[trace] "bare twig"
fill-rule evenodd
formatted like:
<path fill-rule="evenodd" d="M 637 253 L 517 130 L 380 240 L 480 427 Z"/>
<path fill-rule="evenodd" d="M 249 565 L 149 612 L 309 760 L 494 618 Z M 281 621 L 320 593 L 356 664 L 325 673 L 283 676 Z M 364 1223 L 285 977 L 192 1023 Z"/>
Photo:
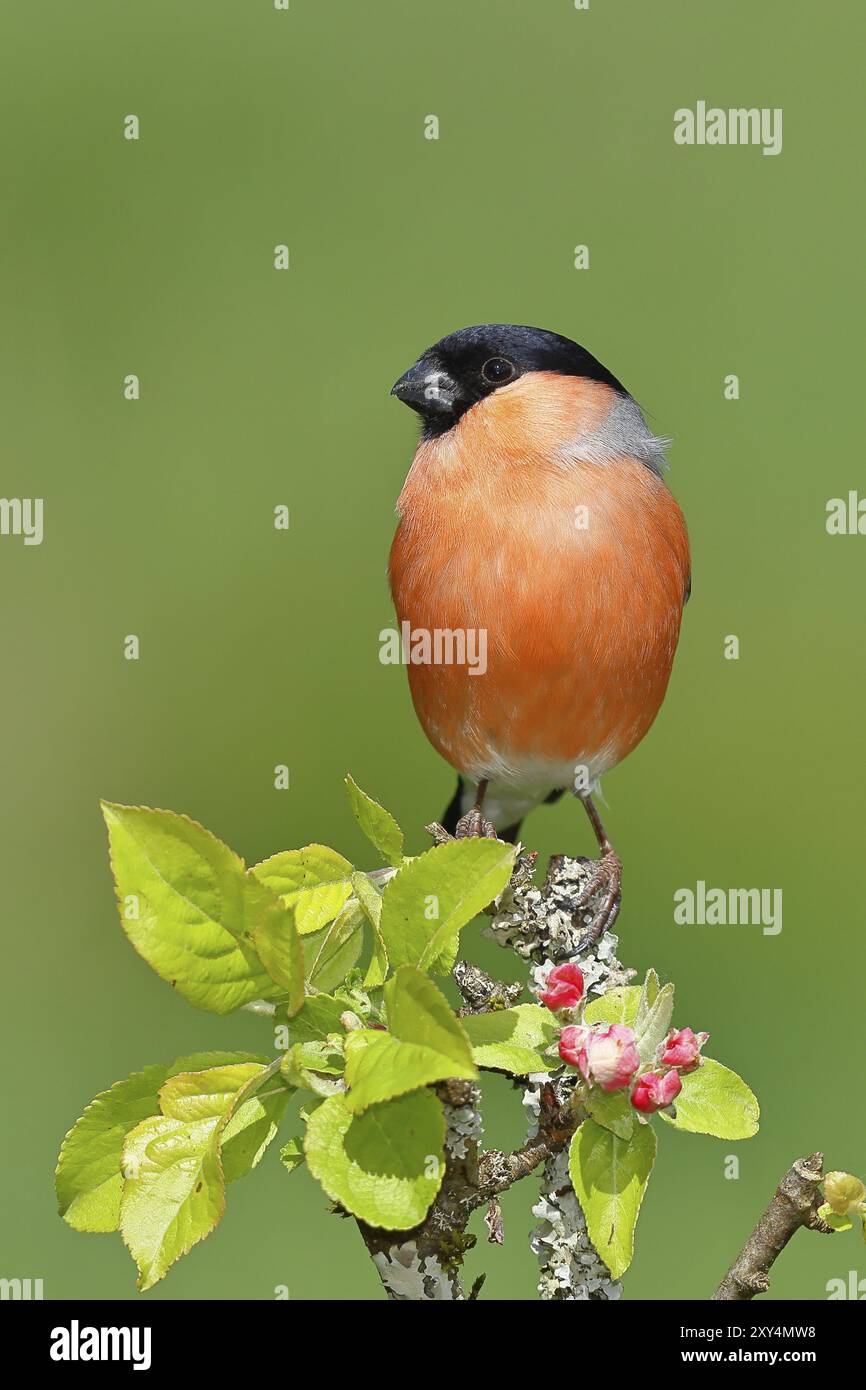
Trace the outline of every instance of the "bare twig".
<path fill-rule="evenodd" d="M 495 1150 L 486 1150 L 479 1159 L 478 1206 L 489 1201 L 518 1181 L 534 1172 L 538 1167 L 563 1149 L 584 1117 L 582 1109 L 569 1101 L 560 1107 L 557 1102 L 554 1087 L 542 1087 L 537 1130 L 529 1136 L 521 1147 L 507 1155 Z"/>
<path fill-rule="evenodd" d="M 773 1197 L 742 1250 L 712 1296 L 713 1301 L 746 1301 L 769 1289 L 769 1270 L 795 1232 L 803 1227 L 825 1233 L 832 1233 L 832 1228 L 817 1215 L 822 1199 L 818 1189 L 823 1177 L 823 1154 L 818 1152 L 796 1161 L 781 1180 Z"/>
<path fill-rule="evenodd" d="M 524 987 L 520 982 L 510 983 L 495 980 L 481 968 L 466 961 L 458 960 L 453 969 L 452 973 L 464 1002 L 464 1008 L 459 1011 L 459 1016 L 486 1012 L 492 1009 L 505 1009 L 514 1004 L 522 992 Z"/>

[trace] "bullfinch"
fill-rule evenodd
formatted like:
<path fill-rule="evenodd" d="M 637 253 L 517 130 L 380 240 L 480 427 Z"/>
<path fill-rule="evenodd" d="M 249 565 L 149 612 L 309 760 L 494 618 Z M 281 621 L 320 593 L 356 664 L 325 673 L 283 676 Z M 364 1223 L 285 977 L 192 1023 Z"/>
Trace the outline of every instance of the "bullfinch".
<path fill-rule="evenodd" d="M 577 908 L 596 903 L 590 938 L 595 940 L 617 918 L 622 868 L 592 799 L 601 777 L 635 748 L 653 723 L 665 696 L 690 586 L 690 551 L 684 518 L 664 479 L 666 443 L 650 430 L 639 406 L 617 378 L 584 348 L 557 333 L 526 326 L 487 324 L 452 332 L 422 354 L 391 391 L 421 416 L 421 437 L 396 508 L 399 520 L 390 555 L 389 580 L 401 629 L 414 708 L 431 743 L 458 773 L 458 789 L 442 823 L 458 835 L 496 833 L 515 840 L 523 817 L 534 805 L 573 790 L 586 808 L 600 851 Z"/>

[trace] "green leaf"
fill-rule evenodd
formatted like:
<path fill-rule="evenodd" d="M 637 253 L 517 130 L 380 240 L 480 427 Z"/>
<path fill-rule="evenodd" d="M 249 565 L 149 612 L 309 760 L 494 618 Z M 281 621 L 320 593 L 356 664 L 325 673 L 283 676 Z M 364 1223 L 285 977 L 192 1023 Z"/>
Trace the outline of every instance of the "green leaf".
<path fill-rule="evenodd" d="M 158 1116 L 144 1120 L 126 1137 L 121 1163 L 126 1177 L 121 1204 L 120 1222 L 123 1238 L 139 1269 L 138 1288 L 143 1292 L 157 1283 L 176 1260 L 209 1234 L 221 1218 L 225 1204 L 225 1180 L 220 1159 L 217 1132 L 220 1121 L 216 1116 L 188 1123 L 172 1117 Z"/>
<path fill-rule="evenodd" d="M 379 890 L 375 887 L 366 874 L 357 872 L 352 876 L 352 888 L 365 915 L 372 925 L 378 930 L 382 907 L 382 896 Z"/>
<path fill-rule="evenodd" d="M 299 1136 L 289 1140 L 280 1150 L 280 1158 L 289 1173 L 292 1173 L 305 1162 L 305 1156 L 303 1150 L 303 1138 Z"/>
<path fill-rule="evenodd" d="M 175 1118 L 190 1120 L 215 1116 L 224 1120 L 220 1136 L 226 1179 L 230 1182 L 255 1166 L 273 1136 L 291 1093 L 276 1079 L 259 1093 L 259 1085 L 277 1071 L 276 1061 L 258 1054 L 213 1052 L 189 1055 L 174 1062 L 159 1097 L 162 1112 Z"/>
<path fill-rule="evenodd" d="M 388 864 L 398 868 L 403 862 L 404 837 L 401 829 L 391 814 L 359 788 L 350 775 L 345 780 L 350 807 L 364 834 Z"/>
<path fill-rule="evenodd" d="M 621 1091 L 606 1093 L 597 1088 L 592 1088 L 584 1098 L 584 1107 L 592 1119 L 599 1125 L 609 1130 L 622 1140 L 629 1141 L 632 1137 L 636 1122 L 634 1109 L 631 1105 L 628 1091 Z"/>
<path fill-rule="evenodd" d="M 387 953 L 380 929 L 380 922 L 382 907 L 382 895 L 365 874 L 357 873 L 353 875 L 353 888 L 359 903 L 372 927 L 374 944 L 372 958 L 364 979 L 365 986 L 375 988 L 383 984 L 388 972 L 388 962 Z"/>
<path fill-rule="evenodd" d="M 453 962 L 460 930 L 497 896 L 509 882 L 516 848 L 494 839 L 473 838 L 453 841 L 433 848 L 405 864 L 384 888 L 380 928 L 392 970 L 406 964 L 437 973 L 448 973 Z"/>
<path fill-rule="evenodd" d="M 252 1090 L 251 1084 L 261 1077 L 269 1064 L 263 1058 L 255 1061 L 236 1062 L 203 1070 L 175 1073 L 160 1089 L 160 1107 L 165 1115 L 189 1122 L 210 1117 L 227 1117 L 221 1137 L 221 1153 L 226 1182 L 235 1181 L 256 1166 L 274 1137 L 290 1096 L 290 1091 L 279 1082 L 265 1094 L 249 1094 L 245 1100 L 239 1093 Z"/>
<path fill-rule="evenodd" d="M 404 1043 L 429 1048 L 462 1070 L 450 1072 L 449 1076 L 475 1079 L 477 1074 L 472 1062 L 471 1051 L 466 1031 L 439 988 L 420 971 L 410 966 L 400 968 L 384 987 L 384 1000 L 389 1032 Z"/>
<path fill-rule="evenodd" d="M 245 1095 L 238 1094 L 231 1103 L 229 1110 L 223 1117 L 220 1139 L 221 1155 L 226 1182 L 230 1184 L 247 1174 L 256 1167 L 276 1135 L 292 1092 L 276 1078 L 257 1092 L 257 1078 L 245 1088 Z"/>
<path fill-rule="evenodd" d="M 249 1081 L 264 1070 L 266 1063 L 255 1061 L 215 1066 L 202 1070 L 177 1072 L 161 1087 L 159 1095 L 160 1110 L 166 1116 L 187 1121 L 223 1116 L 238 1092 Z"/>
<path fill-rule="evenodd" d="M 264 1066 L 269 1060 L 259 1054 L 241 1051 L 211 1051 L 183 1055 L 175 1060 L 168 1069 L 167 1076 L 172 1077 L 181 1072 L 204 1070 L 211 1067 L 217 1067 L 245 1063 L 257 1063 Z"/>
<path fill-rule="evenodd" d="M 850 1216 L 836 1213 L 828 1202 L 819 1207 L 817 1214 L 821 1219 L 835 1231 L 845 1231 L 853 1228 L 853 1222 Z M 864 1219 L 864 1231 L 866 1231 L 866 1219 Z"/>
<path fill-rule="evenodd" d="M 524 1004 L 508 1009 L 466 1016 L 461 1022 L 472 1046 L 473 1061 L 479 1066 L 520 1076 L 551 1071 L 558 1065 L 558 1061 L 544 1055 L 542 1050 L 553 1044 L 559 1033 L 559 1026 L 547 1009 L 533 1004 Z"/>
<path fill-rule="evenodd" d="M 635 1025 L 636 1029 L 642 1026 L 650 1009 L 658 996 L 660 987 L 659 977 L 654 969 L 650 968 L 647 972 L 642 987 Z"/>
<path fill-rule="evenodd" d="M 612 989 L 601 996 L 591 1000 L 584 1011 L 584 1023 L 591 1024 L 602 1022 L 634 1027 L 642 994 L 641 988 L 637 986 L 625 986 Z"/>
<path fill-rule="evenodd" d="M 430 1090 L 421 1090 L 369 1108 L 361 1115 L 352 1114 L 342 1094 L 327 1099 L 309 1117 L 304 1147 L 309 1168 L 331 1199 L 368 1224 L 390 1230 L 411 1229 L 423 1220 L 439 1189 L 444 1172 L 445 1112 Z"/>
<path fill-rule="evenodd" d="M 391 1037 L 385 1030 L 371 1027 L 351 1030 L 346 1036 L 345 1047 L 346 1069 L 348 1073 L 352 1056 L 367 1047 L 373 1045 L 378 1041 Z"/>
<path fill-rule="evenodd" d="M 253 942 L 260 958 L 271 979 L 288 993 L 287 1012 L 290 1017 L 303 1006 L 305 990 L 303 945 L 294 920 L 294 909 L 286 907 L 281 899 L 262 883 L 250 875 L 248 882 L 248 891 L 255 904 L 257 924 L 253 934 Z"/>
<path fill-rule="evenodd" d="M 381 937 L 377 933 L 374 937 L 374 945 L 373 952 L 363 979 L 364 987 L 371 989 L 379 988 L 387 977 L 388 971 L 387 953 Z"/>
<path fill-rule="evenodd" d="M 708 1134 L 719 1138 L 733 1140 L 751 1137 L 758 1131 L 759 1111 L 758 1101 L 748 1086 L 737 1074 L 711 1058 L 705 1057 L 697 1070 L 682 1077 L 682 1089 L 675 1103 L 676 1117 L 672 1117 L 664 1111 L 658 1112 L 664 1120 L 679 1130 Z"/>
<path fill-rule="evenodd" d="M 168 1075 L 168 1067 L 155 1065 L 134 1074 L 96 1096 L 66 1136 L 61 1147 L 55 1178 L 60 1213 L 70 1226 L 80 1231 L 107 1232 L 117 1230 L 123 1181 L 120 1169 L 122 1148 L 127 1133 L 159 1110 L 158 1091 Z"/>
<path fill-rule="evenodd" d="M 647 1065 L 654 1061 L 656 1053 L 668 1034 L 673 1011 L 674 997 L 674 985 L 668 982 L 656 995 L 653 1002 L 646 1007 L 642 1014 L 639 1010 L 635 1023 L 635 1030 L 636 1043 L 642 1064 Z"/>
<path fill-rule="evenodd" d="M 302 849 L 281 852 L 255 865 L 252 872 L 283 900 L 284 905 L 293 909 L 295 923 L 301 935 L 315 933 L 334 920 L 351 893 L 352 865 L 341 855 L 326 846 L 311 844 Z"/>
<path fill-rule="evenodd" d="M 288 1036 L 290 1045 L 297 1043 L 320 1041 L 332 1033 L 344 1033 L 340 1020 L 343 1013 L 352 1006 L 347 999 L 322 993 L 305 997 L 303 1008 L 288 1022 Z"/>
<path fill-rule="evenodd" d="M 326 932 L 310 965 L 307 978 L 310 987 L 327 993 L 337 988 L 357 963 L 363 947 L 363 914 L 356 901 L 350 899 Z"/>
<path fill-rule="evenodd" d="M 103 1232 L 116 1230 L 119 1222 L 122 1190 L 121 1155 L 126 1134 L 143 1120 L 160 1112 L 159 1090 L 168 1079 L 179 1072 L 239 1063 L 266 1061 L 255 1053 L 212 1051 L 177 1058 L 169 1067 L 157 1065 L 146 1068 L 97 1095 L 63 1140 L 56 1172 L 56 1189 L 61 1214 L 72 1227 L 80 1231 Z"/>
<path fill-rule="evenodd" d="M 308 1123 L 311 1115 L 324 1103 L 324 1097 L 315 1096 L 304 1097 L 303 1102 L 299 1105 L 298 1116 L 304 1124 Z"/>
<path fill-rule="evenodd" d="M 344 1089 L 341 1075 L 346 1059 L 327 1042 L 307 1042 L 295 1044 L 281 1059 L 280 1072 L 286 1083 L 294 1088 L 308 1090 L 319 1096 L 329 1096 Z"/>
<path fill-rule="evenodd" d="M 572 1137 L 569 1158 L 569 1173 L 585 1217 L 590 1240 L 615 1279 L 620 1278 L 631 1262 L 634 1245 L 634 1232 L 640 1208 L 655 1158 L 657 1140 L 650 1125 L 637 1125 L 629 1143 L 587 1118 Z"/>
<path fill-rule="evenodd" d="M 120 1160 L 124 1179 L 120 1216 L 121 1234 L 139 1269 L 138 1288 L 144 1292 L 163 1277 L 173 1263 L 213 1230 L 225 1208 L 225 1183 L 254 1166 L 272 1136 L 262 1137 L 262 1120 L 275 1129 L 270 1101 L 284 1107 L 285 1099 L 263 1092 L 261 1099 L 254 1093 L 275 1076 L 277 1061 L 266 1064 L 236 1063 L 214 1069 L 221 1075 L 208 1079 L 208 1073 L 179 1073 L 161 1089 L 161 1101 L 187 1114 L 221 1110 L 188 1120 L 162 1114 L 143 1121 L 126 1138 Z"/>
<path fill-rule="evenodd" d="M 384 986 L 384 995 L 390 1032 L 366 1030 L 362 1038 L 358 1033 L 350 1034 L 347 1043 L 346 1081 L 349 1087 L 348 1106 L 354 1113 L 360 1113 L 372 1105 L 448 1078 L 476 1079 L 477 1075 L 467 1035 L 444 996 L 430 979 L 412 967 L 404 966 Z"/>
<path fill-rule="evenodd" d="M 473 1058 L 478 1066 L 486 1070 L 502 1072 L 515 1076 L 523 1076 L 536 1075 L 549 1072 L 555 1069 L 556 1064 L 554 1060 L 528 1048 L 515 1044 L 502 1044 L 495 1047 L 485 1047 L 481 1049 L 473 1049 Z"/>
<path fill-rule="evenodd" d="M 196 822 L 174 813 L 102 802 L 102 808 L 109 834 L 111 860 L 123 928 L 135 949 L 156 972 L 192 1004 L 223 1015 L 256 998 L 279 998 L 280 988 L 267 976 L 251 943 L 262 898 L 248 887 L 257 881 L 245 875 L 243 860 Z"/>

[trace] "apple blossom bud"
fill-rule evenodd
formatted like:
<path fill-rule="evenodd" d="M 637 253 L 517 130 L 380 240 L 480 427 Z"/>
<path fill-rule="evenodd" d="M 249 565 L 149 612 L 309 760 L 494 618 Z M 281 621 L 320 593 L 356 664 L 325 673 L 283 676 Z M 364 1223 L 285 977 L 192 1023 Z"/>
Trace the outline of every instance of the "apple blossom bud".
<path fill-rule="evenodd" d="M 553 1012 L 563 1009 L 573 1009 L 582 999 L 584 992 L 584 979 L 578 965 L 567 963 L 555 967 L 549 975 L 546 990 L 540 996 L 541 1001 Z"/>
<path fill-rule="evenodd" d="M 603 1029 L 594 1028 L 587 1030 L 578 1054 L 578 1066 L 586 1082 L 591 1085 L 598 1085 L 605 1092 L 615 1091 L 629 1085 L 640 1064 L 640 1059 L 632 1029 L 623 1025 L 612 1025 Z"/>
<path fill-rule="evenodd" d="M 562 1029 L 559 1041 L 559 1054 L 564 1061 L 577 1068 L 584 1040 L 592 1031 L 587 1027 L 570 1025 Z"/>
<path fill-rule="evenodd" d="M 827 1174 L 824 1179 L 824 1191 L 828 1204 L 837 1215 L 846 1215 L 853 1211 L 860 1212 L 866 1199 L 866 1187 L 861 1180 L 850 1174 L 840 1171 L 834 1171 Z"/>
<path fill-rule="evenodd" d="M 682 1089 L 682 1083 L 679 1073 L 674 1069 L 662 1074 L 648 1071 L 639 1077 L 631 1096 L 631 1103 L 637 1109 L 646 1113 L 652 1113 L 671 1104 Z"/>
<path fill-rule="evenodd" d="M 700 1050 L 710 1035 L 705 1032 L 695 1034 L 690 1027 L 680 1030 L 672 1029 L 667 1040 L 661 1062 L 665 1065 L 680 1068 L 685 1074 L 694 1071 L 701 1065 Z"/>
<path fill-rule="evenodd" d="M 354 1031 L 365 1027 L 357 1014 L 350 1010 L 345 1010 L 340 1016 L 340 1025 L 347 1031 Z"/>

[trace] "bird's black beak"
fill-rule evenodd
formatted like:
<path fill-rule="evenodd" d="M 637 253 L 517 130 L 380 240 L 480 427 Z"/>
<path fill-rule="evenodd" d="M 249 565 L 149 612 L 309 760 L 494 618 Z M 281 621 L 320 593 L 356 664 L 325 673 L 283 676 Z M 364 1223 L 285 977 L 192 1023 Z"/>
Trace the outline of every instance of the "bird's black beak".
<path fill-rule="evenodd" d="M 428 419 L 453 415 L 457 404 L 458 388 L 452 377 L 437 362 L 424 355 L 392 386 L 391 394 Z"/>

